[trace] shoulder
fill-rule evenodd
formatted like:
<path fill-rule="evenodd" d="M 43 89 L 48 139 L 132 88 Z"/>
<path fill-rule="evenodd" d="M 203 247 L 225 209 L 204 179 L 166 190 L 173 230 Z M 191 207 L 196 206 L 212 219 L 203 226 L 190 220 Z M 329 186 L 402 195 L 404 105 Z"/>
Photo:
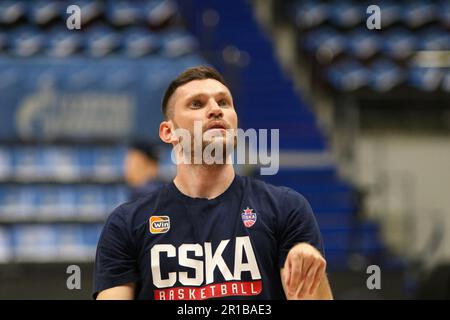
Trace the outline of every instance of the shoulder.
<path fill-rule="evenodd" d="M 167 189 L 167 184 L 163 184 L 144 196 L 138 198 L 124 203 L 115 208 L 109 216 L 106 223 L 124 224 L 132 228 L 139 225 L 147 220 L 147 212 L 149 207 L 154 207 L 161 199 L 165 197 Z"/>

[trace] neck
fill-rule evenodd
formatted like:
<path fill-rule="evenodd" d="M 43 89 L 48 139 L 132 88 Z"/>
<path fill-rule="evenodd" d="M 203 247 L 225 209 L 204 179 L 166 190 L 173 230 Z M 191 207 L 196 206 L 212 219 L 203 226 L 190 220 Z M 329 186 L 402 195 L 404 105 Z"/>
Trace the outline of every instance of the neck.
<path fill-rule="evenodd" d="M 224 193 L 231 184 L 235 176 L 234 169 L 231 164 L 209 165 L 181 164 L 177 166 L 177 174 L 174 180 L 174 183 L 181 193 L 193 198 L 202 198 L 213 199 Z"/>

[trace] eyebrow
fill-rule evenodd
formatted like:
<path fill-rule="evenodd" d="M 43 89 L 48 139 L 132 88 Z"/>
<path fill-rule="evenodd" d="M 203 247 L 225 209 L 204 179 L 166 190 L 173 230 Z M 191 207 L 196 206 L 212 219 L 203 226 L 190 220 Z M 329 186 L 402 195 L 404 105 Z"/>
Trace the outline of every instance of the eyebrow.
<path fill-rule="evenodd" d="M 187 101 L 192 100 L 196 98 L 202 98 L 207 97 L 210 95 L 203 93 L 196 93 L 198 94 L 194 94 L 189 96 L 184 100 Z M 226 97 L 231 99 L 231 95 L 225 91 L 221 91 L 216 93 L 212 95 L 216 97 L 218 96 L 221 97 Z"/>

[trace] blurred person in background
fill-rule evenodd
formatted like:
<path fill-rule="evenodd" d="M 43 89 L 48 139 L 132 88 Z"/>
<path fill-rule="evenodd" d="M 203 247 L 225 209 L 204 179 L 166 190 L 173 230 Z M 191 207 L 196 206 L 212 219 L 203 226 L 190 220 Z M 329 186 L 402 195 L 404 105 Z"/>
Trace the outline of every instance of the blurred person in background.
<path fill-rule="evenodd" d="M 163 183 L 159 176 L 159 155 L 155 146 L 149 142 L 136 140 L 131 143 L 128 148 L 125 159 L 124 169 L 125 181 L 128 187 L 128 200 L 131 201 L 135 200 L 152 192 L 162 185 Z"/>

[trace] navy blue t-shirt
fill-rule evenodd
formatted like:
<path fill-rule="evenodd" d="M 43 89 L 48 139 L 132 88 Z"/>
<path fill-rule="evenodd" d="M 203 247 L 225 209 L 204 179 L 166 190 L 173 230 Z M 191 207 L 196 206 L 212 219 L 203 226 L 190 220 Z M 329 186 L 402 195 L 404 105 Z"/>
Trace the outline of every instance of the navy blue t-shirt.
<path fill-rule="evenodd" d="M 103 290 L 131 282 L 136 283 L 135 299 L 182 300 L 215 298 L 238 299 L 285 299 L 279 272 L 283 266 L 289 250 L 297 243 L 308 242 L 324 254 L 320 232 L 309 203 L 302 195 L 287 187 L 277 187 L 255 179 L 236 175 L 232 183 L 223 194 L 213 199 L 191 198 L 181 193 L 173 182 L 165 185 L 143 198 L 119 206 L 109 217 L 104 227 L 98 244 L 94 272 L 94 297 Z"/>

